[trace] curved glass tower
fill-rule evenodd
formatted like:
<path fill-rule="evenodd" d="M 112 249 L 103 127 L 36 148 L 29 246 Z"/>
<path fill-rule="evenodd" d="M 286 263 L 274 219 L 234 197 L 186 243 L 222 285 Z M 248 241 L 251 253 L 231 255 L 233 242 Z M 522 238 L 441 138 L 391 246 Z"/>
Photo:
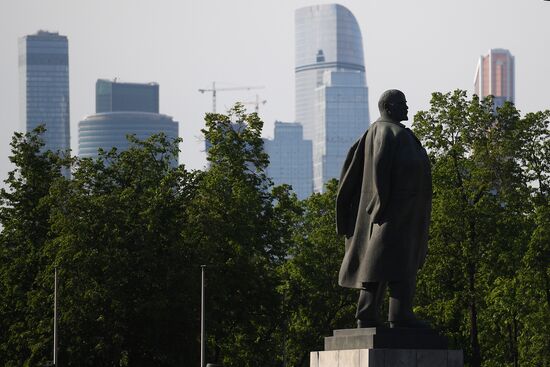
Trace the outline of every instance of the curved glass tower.
<path fill-rule="evenodd" d="M 304 139 L 312 139 L 313 146 L 314 191 L 319 192 L 323 190 L 323 186 L 330 178 L 338 177 L 347 151 L 356 139 L 367 129 L 369 124 L 368 91 L 366 84 L 362 39 L 360 28 L 353 14 L 346 7 L 336 4 L 306 6 L 295 11 L 295 30 L 296 34 L 295 53 L 295 120 L 304 126 Z"/>

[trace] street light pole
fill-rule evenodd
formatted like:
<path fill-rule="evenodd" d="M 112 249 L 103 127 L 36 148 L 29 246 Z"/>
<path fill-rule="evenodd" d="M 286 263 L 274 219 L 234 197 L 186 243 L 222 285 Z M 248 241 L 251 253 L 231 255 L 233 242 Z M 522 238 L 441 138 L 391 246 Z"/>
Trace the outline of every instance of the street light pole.
<path fill-rule="evenodd" d="M 57 291 L 58 283 L 57 272 L 57 268 L 54 268 L 54 317 L 53 334 L 54 332 L 53 341 L 53 366 L 58 366 L 57 353 L 58 349 L 57 320 Z"/>
<path fill-rule="evenodd" d="M 205 329 L 205 271 L 206 265 L 201 265 L 201 359 L 201 363 L 200 367 L 205 367 L 205 350 L 206 352 L 205 339 L 206 335 L 205 334 L 206 330 Z"/>

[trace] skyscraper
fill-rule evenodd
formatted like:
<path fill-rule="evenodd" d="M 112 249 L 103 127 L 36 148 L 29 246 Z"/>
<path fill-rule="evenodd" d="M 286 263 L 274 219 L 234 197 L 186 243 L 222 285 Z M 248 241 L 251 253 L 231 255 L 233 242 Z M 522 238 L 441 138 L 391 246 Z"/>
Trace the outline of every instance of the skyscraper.
<path fill-rule="evenodd" d="M 124 83 L 102 79 L 98 79 L 96 83 L 96 113 L 122 111 L 137 111 L 159 113 L 159 87 L 157 83 Z"/>
<path fill-rule="evenodd" d="M 20 130 L 27 132 L 44 123 L 47 130 L 44 136 L 45 144 L 44 149 L 53 151 L 70 149 L 69 87 L 68 41 L 66 36 L 62 36 L 58 34 L 45 31 L 39 31 L 35 34 L 19 38 Z"/>
<path fill-rule="evenodd" d="M 100 113 L 88 116 L 83 120 L 79 122 L 78 131 L 79 157 L 84 158 L 94 158 L 98 156 L 98 149 L 102 149 L 108 151 L 114 147 L 121 151 L 127 150 L 130 144 L 126 137 L 127 135 L 132 134 L 142 141 L 154 134 L 163 133 L 170 139 L 174 139 L 178 137 L 178 123 L 169 116 L 155 113 L 130 111 L 112 112 Z"/>
<path fill-rule="evenodd" d="M 316 88 L 315 109 L 314 114 L 316 123 L 314 132 L 313 157 L 313 188 L 315 192 L 322 192 L 324 184 L 332 178 L 338 178 L 349 149 L 368 127 L 368 91 L 364 83 L 364 76 L 358 71 L 337 71 L 324 70 L 322 85 Z"/>
<path fill-rule="evenodd" d="M 515 103 L 515 73 L 514 58 L 508 49 L 491 49 L 488 54 L 484 56 L 480 56 L 477 66 L 474 81 L 474 93 L 483 98 L 493 94 L 494 97 L 494 103 L 496 107 L 502 106 L 506 100 Z"/>
<path fill-rule="evenodd" d="M 369 125 L 369 113 L 367 99 L 368 92 L 366 83 L 361 32 L 354 16 L 347 8 L 337 4 L 308 6 L 296 10 L 295 19 L 296 34 L 295 53 L 295 107 L 296 121 L 304 126 L 304 138 L 313 141 L 314 191 L 321 191 L 327 180 L 333 177 L 338 177 L 347 150 Z"/>
<path fill-rule="evenodd" d="M 269 155 L 270 163 L 266 172 L 276 185 L 285 184 L 291 185 L 298 198 L 302 200 L 308 197 L 312 192 L 312 180 L 313 176 L 312 161 L 312 141 L 303 139 L 303 128 L 301 124 L 297 123 L 288 123 L 276 121 L 274 129 L 274 140 L 264 139 L 264 149 Z"/>
<path fill-rule="evenodd" d="M 163 133 L 170 139 L 176 139 L 179 135 L 179 124 L 170 117 L 159 113 L 159 85 L 155 83 L 142 84 L 138 83 L 121 83 L 114 81 L 99 79 L 96 83 L 96 114 L 88 116 L 78 124 L 79 157 L 86 158 L 93 158 L 98 156 L 98 149 L 109 150 L 114 147 L 121 152 L 131 147 L 126 135 L 133 135 L 140 140 L 145 140 L 154 134 Z M 177 165 L 177 156 L 172 164 Z"/>

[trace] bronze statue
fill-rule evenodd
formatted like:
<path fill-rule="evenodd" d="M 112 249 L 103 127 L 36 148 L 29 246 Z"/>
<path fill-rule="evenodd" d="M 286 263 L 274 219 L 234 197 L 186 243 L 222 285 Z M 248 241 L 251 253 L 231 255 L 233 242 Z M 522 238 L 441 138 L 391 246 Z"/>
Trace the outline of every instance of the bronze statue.
<path fill-rule="evenodd" d="M 430 163 L 426 152 L 417 137 L 400 122 L 408 119 L 408 108 L 404 94 L 397 90 L 388 90 L 382 94 L 378 104 L 381 116 L 350 149 L 342 170 L 337 197 L 337 232 L 345 237 L 346 250 L 339 274 L 339 284 L 344 287 L 361 289 L 356 316 L 358 327 L 374 327 L 382 325 L 378 318 L 378 311 L 387 285 L 390 295 L 388 320 L 391 327 L 428 328 L 429 324 L 415 318 L 412 308 L 417 272 L 425 260 L 431 211 L 432 192 Z"/>

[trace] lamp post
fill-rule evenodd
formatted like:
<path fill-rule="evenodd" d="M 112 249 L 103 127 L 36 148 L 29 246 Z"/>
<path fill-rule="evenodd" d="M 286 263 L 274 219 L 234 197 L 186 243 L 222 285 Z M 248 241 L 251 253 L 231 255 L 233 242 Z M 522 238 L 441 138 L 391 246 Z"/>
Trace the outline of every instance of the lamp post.
<path fill-rule="evenodd" d="M 57 322 L 57 291 L 58 283 L 57 272 L 57 268 L 54 268 L 54 311 L 53 340 L 53 366 L 58 366 L 58 359 L 57 357 L 58 347 Z"/>
<path fill-rule="evenodd" d="M 205 367 L 205 353 L 206 349 L 205 340 L 206 335 L 205 334 L 206 330 L 205 329 L 205 271 L 206 265 L 201 265 L 201 342 L 200 367 Z"/>

